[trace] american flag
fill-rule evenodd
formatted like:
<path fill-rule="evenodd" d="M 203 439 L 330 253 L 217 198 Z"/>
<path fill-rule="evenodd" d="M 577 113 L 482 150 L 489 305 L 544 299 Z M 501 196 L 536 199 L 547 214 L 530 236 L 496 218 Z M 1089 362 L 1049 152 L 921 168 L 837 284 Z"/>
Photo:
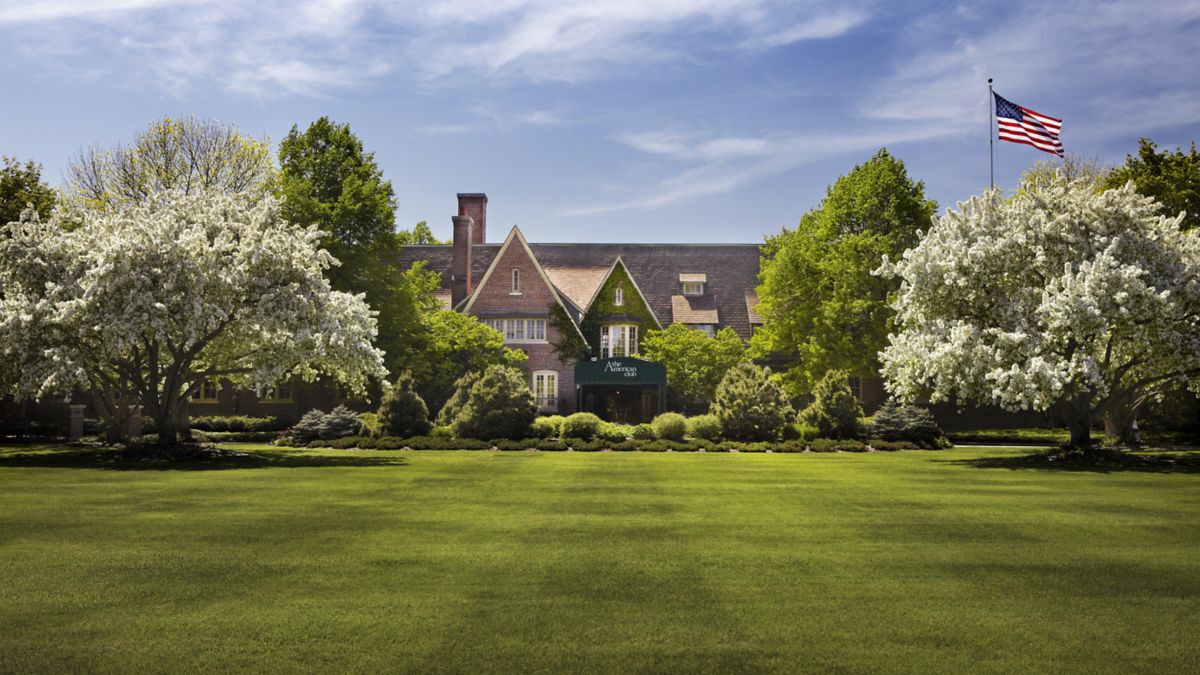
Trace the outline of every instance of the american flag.
<path fill-rule="evenodd" d="M 995 99 L 995 111 L 998 127 L 998 136 L 1000 140 L 1030 145 L 1040 150 L 1063 157 L 1064 152 L 1059 137 L 1062 125 L 1062 120 L 1043 115 L 1032 110 L 1015 104 L 992 92 Z"/>

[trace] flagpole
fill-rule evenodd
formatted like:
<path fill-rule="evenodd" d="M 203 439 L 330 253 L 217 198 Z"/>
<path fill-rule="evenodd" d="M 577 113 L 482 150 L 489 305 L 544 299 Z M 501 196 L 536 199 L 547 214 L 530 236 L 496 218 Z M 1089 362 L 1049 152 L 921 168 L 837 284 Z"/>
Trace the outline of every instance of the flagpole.
<path fill-rule="evenodd" d="M 992 88 L 993 79 L 988 77 L 989 99 L 988 121 L 989 131 L 988 129 L 989 147 L 989 177 L 990 187 L 994 189 L 994 154 L 993 145 L 994 145 L 992 121 L 992 111 L 994 104 L 994 96 Z"/>

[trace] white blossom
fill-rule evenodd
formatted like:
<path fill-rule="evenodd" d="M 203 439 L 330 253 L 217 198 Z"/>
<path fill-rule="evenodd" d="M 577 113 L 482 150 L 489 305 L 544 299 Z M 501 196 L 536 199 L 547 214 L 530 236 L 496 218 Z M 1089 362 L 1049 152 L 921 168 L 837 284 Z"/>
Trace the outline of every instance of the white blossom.
<path fill-rule="evenodd" d="M 319 232 L 282 221 L 276 200 L 209 193 L 186 195 L 166 192 L 114 213 L 74 212 L 83 224 L 67 230 L 62 212 L 43 223 L 32 211 L 6 226 L 0 246 L 0 386 L 16 397 L 66 395 L 75 388 L 131 387 L 151 414 L 168 414 L 203 377 L 224 378 L 238 385 L 263 388 L 295 375 L 310 380 L 323 373 L 360 392 L 369 378 L 385 375 L 381 353 L 371 345 L 376 332 L 375 314 L 360 297 L 332 291 L 322 272 L 336 260 L 318 246 Z"/>
<path fill-rule="evenodd" d="M 1133 184 L 1099 193 L 1084 181 L 1071 182 L 1060 174 L 1055 180 L 1027 186 L 1008 199 L 995 190 L 961 204 L 937 219 L 918 245 L 896 262 L 885 261 L 878 273 L 900 276 L 903 284 L 895 300 L 897 330 L 881 355 L 888 390 L 904 398 L 928 397 L 932 401 L 995 403 L 1012 410 L 1046 410 L 1057 404 L 1088 418 L 1119 402 L 1135 407 L 1174 383 L 1200 388 L 1200 234 L 1180 231 L 1181 217 L 1160 216 L 1157 203 L 1136 193 Z"/>

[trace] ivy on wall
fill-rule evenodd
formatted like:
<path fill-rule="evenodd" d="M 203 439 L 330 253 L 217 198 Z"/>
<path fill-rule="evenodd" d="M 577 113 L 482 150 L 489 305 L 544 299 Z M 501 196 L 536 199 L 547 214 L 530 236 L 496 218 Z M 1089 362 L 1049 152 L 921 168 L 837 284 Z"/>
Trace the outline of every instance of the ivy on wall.
<path fill-rule="evenodd" d="M 556 330 L 559 338 L 551 344 L 558 358 L 563 361 L 576 360 L 584 360 L 589 356 L 588 345 L 580 336 L 575 326 L 574 322 L 560 304 L 556 302 L 549 305 L 549 317 L 550 323 Z"/>
<path fill-rule="evenodd" d="M 653 314 L 636 288 L 623 263 L 618 262 L 602 286 L 596 298 L 586 312 L 581 322 L 581 330 L 592 350 L 592 354 L 600 355 L 600 328 L 605 325 L 616 323 L 632 323 L 639 324 L 639 334 L 643 335 L 648 331 L 658 327 Z M 623 305 L 614 305 L 616 288 L 623 289 Z M 617 320 L 609 320 L 615 316 L 630 317 Z"/>

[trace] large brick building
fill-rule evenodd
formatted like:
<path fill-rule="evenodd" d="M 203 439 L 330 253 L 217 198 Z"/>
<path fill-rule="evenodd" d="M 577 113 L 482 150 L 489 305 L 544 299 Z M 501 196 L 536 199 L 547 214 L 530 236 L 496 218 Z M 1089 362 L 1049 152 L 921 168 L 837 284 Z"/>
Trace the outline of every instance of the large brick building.
<path fill-rule="evenodd" d="M 475 316 L 504 333 L 507 345 L 527 352 L 531 386 L 543 411 L 565 413 L 583 409 L 620 421 L 645 420 L 662 407 L 663 368 L 634 358 L 647 331 L 679 323 L 711 334 L 727 326 L 747 341 L 762 320 L 755 312 L 760 253 L 758 244 L 584 244 L 528 243 L 517 226 L 509 230 L 501 244 L 487 242 L 487 196 L 476 193 L 458 194 L 458 215 L 454 216 L 452 245 L 406 246 L 398 263 L 405 268 L 421 260 L 442 277 L 439 297 L 446 307 Z M 573 356 L 563 355 L 561 347 L 569 338 L 587 345 Z"/>

